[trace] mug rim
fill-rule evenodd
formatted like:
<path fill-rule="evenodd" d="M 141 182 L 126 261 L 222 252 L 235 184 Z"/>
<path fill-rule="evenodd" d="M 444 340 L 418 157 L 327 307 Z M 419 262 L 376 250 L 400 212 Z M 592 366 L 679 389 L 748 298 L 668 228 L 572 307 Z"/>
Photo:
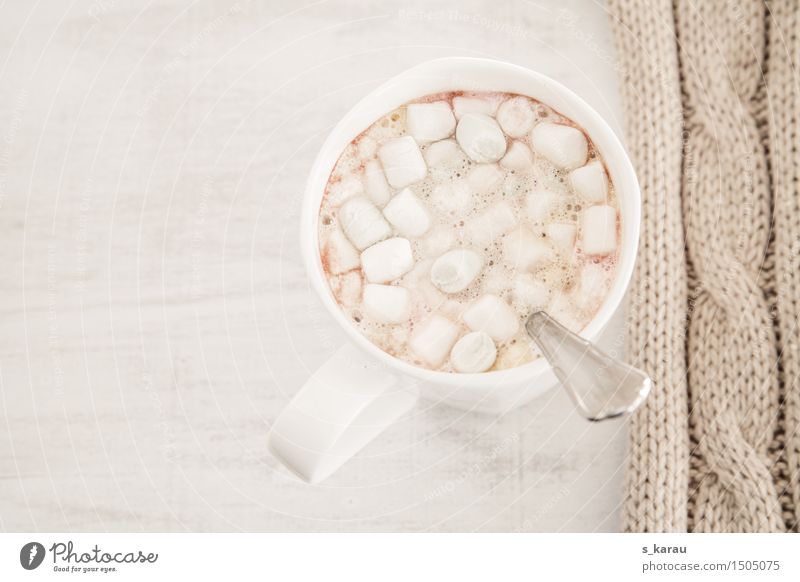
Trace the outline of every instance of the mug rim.
<path fill-rule="evenodd" d="M 641 198 L 639 185 L 631 162 L 620 140 L 604 119 L 578 95 L 554 79 L 530 69 L 499 60 L 470 57 L 444 57 L 423 62 L 392 77 L 359 100 L 332 129 L 316 156 L 307 179 L 301 214 L 301 250 L 306 271 L 313 287 L 328 311 L 348 335 L 348 339 L 387 367 L 425 382 L 456 387 L 493 387 L 530 381 L 553 370 L 543 357 L 513 368 L 472 374 L 437 371 L 419 367 L 386 353 L 361 333 L 334 298 L 324 274 L 319 250 L 318 225 L 320 203 L 331 172 L 343 149 L 376 120 L 398 106 L 426 95 L 449 91 L 491 91 L 517 93 L 532 97 L 543 102 L 579 125 L 600 151 L 617 195 L 620 215 L 620 250 L 614 281 L 599 310 L 578 335 L 589 340 L 596 338 L 617 310 L 629 286 L 637 253 L 641 216 Z M 516 83 L 538 86 L 540 94 L 546 93 L 564 100 L 560 108 L 532 93 L 537 91 L 515 91 L 507 89 Z M 507 85 L 484 88 L 481 81 L 475 80 L 482 74 Z M 363 124 L 364 112 L 379 111 L 370 122 Z M 416 88 L 409 92 L 408 85 Z M 375 105 L 385 103 L 382 108 Z"/>

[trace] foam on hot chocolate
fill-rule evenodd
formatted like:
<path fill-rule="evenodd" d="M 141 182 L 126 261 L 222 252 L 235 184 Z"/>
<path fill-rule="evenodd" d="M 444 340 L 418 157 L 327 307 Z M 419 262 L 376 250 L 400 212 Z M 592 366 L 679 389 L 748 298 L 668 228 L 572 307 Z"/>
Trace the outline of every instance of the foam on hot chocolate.
<path fill-rule="evenodd" d="M 456 92 L 432 95 L 403 106 L 379 119 L 345 149 L 331 174 L 320 210 L 319 233 L 321 259 L 334 297 L 361 332 L 384 351 L 415 365 L 442 371 L 480 372 L 517 366 L 538 357 L 521 325 L 532 311 L 543 309 L 575 332 L 583 328 L 597 313 L 613 281 L 619 246 L 618 203 L 600 155 L 581 129 L 548 106 L 527 97 L 509 94 Z"/>

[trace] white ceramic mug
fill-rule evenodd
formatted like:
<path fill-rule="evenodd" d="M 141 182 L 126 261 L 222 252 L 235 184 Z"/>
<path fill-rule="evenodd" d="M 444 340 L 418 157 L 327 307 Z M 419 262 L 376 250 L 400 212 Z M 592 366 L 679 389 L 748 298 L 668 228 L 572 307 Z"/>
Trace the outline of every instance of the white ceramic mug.
<path fill-rule="evenodd" d="M 586 130 L 606 163 L 620 205 L 621 247 L 615 280 L 601 308 L 580 335 L 591 341 L 596 338 L 618 308 L 628 286 L 635 260 L 640 228 L 640 191 L 633 167 L 621 143 L 605 121 L 575 93 L 542 74 L 505 62 L 474 58 L 443 58 L 429 61 L 397 75 L 362 99 L 333 129 L 314 162 L 307 183 L 301 219 L 302 254 L 310 281 L 330 314 L 346 332 L 350 340 L 314 373 L 275 422 L 269 436 L 269 450 L 292 472 L 308 482 L 318 482 L 326 478 L 389 425 L 409 410 L 420 396 L 446 402 L 461 408 L 496 414 L 526 403 L 556 386 L 557 380 L 544 358 L 511 369 L 475 374 L 448 373 L 419 368 L 386 353 L 372 343 L 350 322 L 330 291 L 320 259 L 318 236 L 319 209 L 328 178 L 340 154 L 353 139 L 386 113 L 424 95 L 458 90 L 507 92 L 526 95 L 545 103 Z"/>

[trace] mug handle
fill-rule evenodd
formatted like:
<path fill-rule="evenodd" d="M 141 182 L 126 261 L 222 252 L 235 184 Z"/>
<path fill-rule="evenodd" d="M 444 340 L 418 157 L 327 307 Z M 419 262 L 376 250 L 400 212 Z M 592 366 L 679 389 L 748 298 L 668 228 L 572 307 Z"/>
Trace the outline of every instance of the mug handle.
<path fill-rule="evenodd" d="M 401 385 L 401 377 L 384 369 L 380 363 L 364 354 L 361 350 L 348 343 L 342 347 L 313 374 L 276 420 L 268 436 L 268 448 L 275 457 L 294 474 L 305 481 L 312 483 L 323 481 L 396 420 L 414 406 L 418 398 L 418 390 Z"/>

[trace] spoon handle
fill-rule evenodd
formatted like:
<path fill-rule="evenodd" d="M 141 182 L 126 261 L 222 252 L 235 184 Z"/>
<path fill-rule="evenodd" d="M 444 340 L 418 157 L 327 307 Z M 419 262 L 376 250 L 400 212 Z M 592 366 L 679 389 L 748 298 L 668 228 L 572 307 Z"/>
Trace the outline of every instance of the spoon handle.
<path fill-rule="evenodd" d="M 525 323 L 526 331 L 537 344 L 581 414 L 594 422 L 623 415 L 634 411 L 644 400 L 650 391 L 652 382 L 647 374 L 636 368 L 611 357 L 600 350 L 593 344 L 567 329 L 542 310 L 532 314 Z"/>

